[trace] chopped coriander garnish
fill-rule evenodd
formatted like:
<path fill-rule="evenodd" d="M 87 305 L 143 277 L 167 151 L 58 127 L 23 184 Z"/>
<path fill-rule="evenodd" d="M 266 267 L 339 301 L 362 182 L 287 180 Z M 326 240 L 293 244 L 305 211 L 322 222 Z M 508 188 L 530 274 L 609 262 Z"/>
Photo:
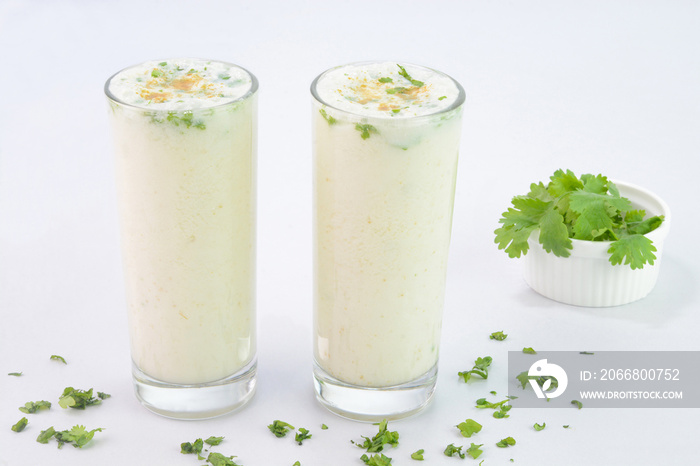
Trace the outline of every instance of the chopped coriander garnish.
<path fill-rule="evenodd" d="M 376 454 L 370 457 L 365 454 L 363 454 L 360 459 L 368 466 L 390 466 L 392 459 L 388 457 L 383 454 Z"/>
<path fill-rule="evenodd" d="M 462 450 L 463 446 L 456 447 L 454 444 L 449 444 L 445 449 L 443 453 L 444 453 L 445 456 L 452 457 L 456 455 L 463 459 L 466 457 L 465 453 L 462 453 Z"/>
<path fill-rule="evenodd" d="M 227 457 L 220 453 L 210 452 L 206 460 L 209 463 L 213 466 L 241 466 L 236 463 L 232 460 L 236 456 L 231 456 Z"/>
<path fill-rule="evenodd" d="M 329 125 L 333 125 L 333 124 L 337 123 L 337 120 L 333 117 L 327 114 L 328 113 L 324 110 L 326 109 L 320 109 L 319 111 L 323 118 L 327 121 Z"/>
<path fill-rule="evenodd" d="M 509 401 L 510 401 L 510 398 L 506 398 L 506 399 L 499 402 L 493 403 L 488 401 L 484 398 L 481 398 L 476 401 L 476 408 L 485 409 L 498 409 Z"/>
<path fill-rule="evenodd" d="M 224 437 L 219 437 L 211 436 L 205 440 L 203 441 L 207 444 L 212 446 L 216 446 L 220 444 L 223 441 Z"/>
<path fill-rule="evenodd" d="M 424 459 L 423 455 L 424 453 L 424 449 L 420 449 L 411 454 L 411 458 L 415 460 L 423 461 Z"/>
<path fill-rule="evenodd" d="M 488 369 L 492 362 L 492 358 L 489 356 L 484 357 L 479 357 L 475 360 L 473 368 L 469 371 L 459 372 L 458 376 L 462 377 L 465 383 L 469 381 L 473 375 L 477 375 L 484 379 L 488 379 Z"/>
<path fill-rule="evenodd" d="M 393 94 L 402 93 L 408 89 L 404 87 L 394 87 L 396 88 L 391 88 L 386 90 L 386 93 L 389 94 Z"/>
<path fill-rule="evenodd" d="M 498 331 L 492 333 L 489 338 L 494 340 L 501 341 L 505 340 L 506 339 L 508 335 L 503 333 L 503 331 Z"/>
<path fill-rule="evenodd" d="M 516 443 L 515 439 L 512 437 L 508 437 L 503 439 L 497 443 L 495 444 L 500 448 L 507 448 L 507 447 L 515 445 Z"/>
<path fill-rule="evenodd" d="M 28 419 L 26 417 L 22 417 L 16 424 L 11 427 L 11 430 L 18 433 L 22 431 L 26 427 L 28 423 Z"/>
<path fill-rule="evenodd" d="M 416 80 L 412 78 L 402 66 L 397 64 L 397 65 L 400 69 L 399 75 L 400 75 L 410 81 L 412 85 L 416 86 L 417 87 L 421 87 L 425 84 L 422 81 Z"/>
<path fill-rule="evenodd" d="M 9 375 L 7 376 L 15 376 L 17 377 L 22 376 L 23 372 L 12 372 L 7 374 Z"/>
<path fill-rule="evenodd" d="M 328 430 L 328 426 L 326 424 L 322 424 L 321 427 L 322 430 Z"/>
<path fill-rule="evenodd" d="M 369 124 L 362 124 L 358 123 L 354 126 L 356 130 L 361 132 L 361 136 L 364 141 L 370 137 L 370 133 L 378 134 L 378 130 L 373 126 Z"/>
<path fill-rule="evenodd" d="M 371 439 L 369 437 L 361 436 L 365 439 L 362 443 L 352 442 L 361 448 L 365 448 L 370 453 L 382 451 L 385 444 L 393 445 L 394 447 L 398 445 L 399 433 L 395 431 L 391 433 L 388 429 L 388 421 L 385 419 L 379 423 L 378 433 Z"/>
<path fill-rule="evenodd" d="M 470 447 L 466 450 L 467 455 L 468 454 L 474 459 L 478 458 L 483 452 L 480 448 L 484 444 L 475 445 L 477 444 L 471 443 Z"/>
<path fill-rule="evenodd" d="M 533 426 L 536 431 L 540 431 L 544 429 L 545 429 L 546 425 L 547 424 L 543 422 L 541 425 L 537 423 L 533 424 L 535 425 Z"/>
<path fill-rule="evenodd" d="M 99 392 L 98 390 L 97 395 L 99 399 L 103 400 L 111 397 L 111 395 L 103 392 Z"/>
<path fill-rule="evenodd" d="M 524 347 L 522 351 L 523 353 L 528 354 L 537 354 L 537 352 L 531 347 Z"/>
<path fill-rule="evenodd" d="M 564 426 L 562 427 L 567 429 L 571 427 L 568 425 L 562 425 Z"/>
<path fill-rule="evenodd" d="M 540 387 L 543 387 L 548 380 L 551 381 L 548 390 L 558 387 L 558 382 L 555 377 L 543 376 L 529 376 L 528 371 L 523 371 L 516 377 L 521 384 L 522 388 L 525 389 L 529 384 L 529 380 L 535 380 Z"/>
<path fill-rule="evenodd" d="M 160 65 L 159 66 L 163 67 L 167 66 L 167 62 L 162 62 L 158 64 Z"/>
<path fill-rule="evenodd" d="M 501 405 L 498 410 L 497 410 L 493 413 L 493 417 L 497 419 L 509 418 L 509 414 L 506 413 L 513 407 L 510 405 Z"/>
<path fill-rule="evenodd" d="M 393 82 L 392 78 L 388 77 L 382 77 L 384 78 L 379 78 L 379 82 L 384 83 L 389 83 Z"/>
<path fill-rule="evenodd" d="M 392 113 L 396 113 L 395 114 L 400 112 L 400 109 L 392 109 Z"/>
<path fill-rule="evenodd" d="M 309 434 L 309 430 L 308 430 L 304 428 L 299 428 L 299 432 L 295 435 L 295 441 L 300 445 L 302 445 L 303 441 L 312 437 L 312 434 Z"/>
<path fill-rule="evenodd" d="M 497 392 L 495 391 L 490 391 L 489 393 L 495 396 L 497 395 Z"/>
<path fill-rule="evenodd" d="M 63 445 L 67 443 L 71 444 L 77 448 L 81 448 L 91 441 L 95 433 L 104 430 L 103 428 L 99 428 L 88 431 L 83 425 L 76 425 L 70 430 L 59 431 L 54 434 L 59 443 L 58 448 L 62 448 Z"/>
<path fill-rule="evenodd" d="M 47 444 L 50 439 L 54 436 L 56 432 L 53 427 L 50 427 L 46 430 L 42 431 L 39 435 L 36 440 L 38 443 Z"/>
<path fill-rule="evenodd" d="M 86 391 L 78 389 L 74 389 L 73 387 L 66 387 L 63 393 L 59 399 L 59 405 L 63 408 L 85 409 L 86 406 L 101 404 L 102 400 L 92 396 L 93 390 L 92 388 Z"/>
<path fill-rule="evenodd" d="M 203 447 L 203 441 L 200 437 L 192 443 L 189 442 L 181 443 L 181 454 L 196 454 L 199 456 L 202 451 Z"/>
<path fill-rule="evenodd" d="M 301 466 L 301 463 L 298 461 L 297 461 L 291 466 Z"/>
<path fill-rule="evenodd" d="M 151 75 L 152 77 L 157 78 L 163 75 L 163 72 L 157 69 L 153 69 L 155 70 L 152 70 Z"/>
<path fill-rule="evenodd" d="M 572 400 L 571 403 L 572 404 L 576 406 L 580 410 L 582 407 L 582 403 L 580 401 L 576 400 Z"/>
<path fill-rule="evenodd" d="M 442 96 L 438 98 L 439 101 L 443 100 L 447 98 L 447 96 Z"/>
<path fill-rule="evenodd" d="M 231 76 L 226 74 L 220 74 L 218 77 L 223 80 L 227 80 L 231 78 Z"/>
<path fill-rule="evenodd" d="M 51 355 L 50 358 L 52 360 L 57 360 L 62 362 L 65 364 L 67 364 L 66 360 L 62 357 L 58 355 Z"/>
<path fill-rule="evenodd" d="M 474 434 L 480 432 L 482 428 L 482 425 L 475 421 L 471 419 L 467 419 L 467 420 L 461 423 L 456 426 L 460 431 L 463 437 L 469 438 Z"/>
<path fill-rule="evenodd" d="M 31 402 L 26 402 L 24 406 L 19 408 L 20 411 L 27 414 L 31 414 L 35 413 L 40 410 L 45 409 L 50 409 L 51 403 L 47 401 L 41 400 L 43 401 Z"/>
<path fill-rule="evenodd" d="M 268 425 L 268 429 L 278 438 L 284 437 L 290 431 L 294 431 L 295 427 L 285 422 L 279 420 L 275 420 L 272 424 Z"/>

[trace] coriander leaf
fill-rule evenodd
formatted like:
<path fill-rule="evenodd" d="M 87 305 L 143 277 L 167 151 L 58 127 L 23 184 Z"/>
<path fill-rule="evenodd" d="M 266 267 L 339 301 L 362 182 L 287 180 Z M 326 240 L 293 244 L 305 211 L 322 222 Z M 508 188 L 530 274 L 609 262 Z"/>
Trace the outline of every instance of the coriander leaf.
<path fill-rule="evenodd" d="M 326 424 L 322 424 L 321 427 L 322 430 L 328 430 L 328 426 Z"/>
<path fill-rule="evenodd" d="M 111 397 L 111 395 L 103 392 L 99 392 L 98 390 L 97 394 L 98 398 L 102 400 L 106 399 Z"/>
<path fill-rule="evenodd" d="M 574 173 L 569 170 L 565 172 L 558 170 L 550 177 L 550 182 L 547 187 L 547 190 L 552 197 L 555 198 L 559 197 L 569 192 L 583 189 L 583 183 L 578 179 Z"/>
<path fill-rule="evenodd" d="M 69 407 L 76 409 L 85 409 L 86 406 L 101 404 L 102 400 L 92 396 L 93 390 L 92 388 L 86 391 L 78 389 L 74 389 L 73 387 L 66 387 L 62 395 L 59 399 L 59 406 L 65 409 Z"/>
<path fill-rule="evenodd" d="M 357 123 L 354 128 L 358 131 L 360 131 L 362 139 L 365 140 L 369 138 L 371 133 L 376 134 L 378 134 L 378 130 L 373 126 L 369 124 L 363 124 Z"/>
<path fill-rule="evenodd" d="M 467 419 L 467 420 L 461 423 L 456 426 L 460 431 L 463 437 L 469 438 L 474 434 L 480 432 L 482 428 L 482 425 L 475 421 L 471 419 Z"/>
<path fill-rule="evenodd" d="M 50 358 L 51 360 L 55 360 L 63 362 L 65 364 L 67 364 L 66 360 L 62 357 L 58 355 L 51 355 Z"/>
<path fill-rule="evenodd" d="M 539 228 L 541 219 L 546 211 L 551 208 L 552 203 L 524 196 L 516 196 L 511 201 L 514 207 L 507 210 L 499 221 L 503 226 L 493 231 L 496 235 L 495 241 L 498 245 L 498 249 L 504 249 L 511 258 L 519 257 L 527 252 L 529 248 L 528 240 L 533 231 Z"/>
<path fill-rule="evenodd" d="M 627 222 L 627 230 L 630 235 L 644 235 L 654 230 L 660 226 L 664 220 L 664 216 L 656 216 L 643 220 L 636 221 L 632 221 L 628 220 L 626 214 L 625 219 L 626 224 Z"/>
<path fill-rule="evenodd" d="M 612 243 L 607 252 L 611 254 L 609 260 L 612 265 L 618 265 L 623 263 L 630 266 L 633 269 L 641 269 L 647 263 L 653 266 L 656 257 L 653 253 L 657 251 L 656 247 L 652 245 L 652 241 L 645 236 L 635 234 L 633 235 L 624 237 Z"/>
<path fill-rule="evenodd" d="M 7 376 L 15 376 L 17 377 L 22 376 L 23 372 L 12 372 L 7 374 L 9 375 Z"/>
<path fill-rule="evenodd" d="M 295 441 L 300 445 L 302 445 L 303 441 L 312 437 L 312 433 L 310 435 L 308 430 L 304 428 L 299 428 L 299 432 L 295 436 Z"/>
<path fill-rule="evenodd" d="M 201 438 L 197 438 L 194 443 L 186 442 L 181 444 L 181 454 L 195 454 L 199 455 L 202 451 L 203 447 L 203 441 Z"/>
<path fill-rule="evenodd" d="M 155 70 L 152 70 L 151 75 L 152 77 L 157 78 L 163 75 L 163 72 L 157 69 L 153 69 Z"/>
<path fill-rule="evenodd" d="M 19 408 L 20 411 L 27 414 L 31 414 L 35 413 L 40 410 L 45 409 L 50 409 L 51 403 L 47 401 L 41 400 L 43 401 L 31 402 L 27 402 L 24 406 Z"/>
<path fill-rule="evenodd" d="M 466 457 L 465 453 L 462 453 L 462 446 L 457 447 L 453 444 L 450 444 L 445 448 L 444 453 L 445 456 L 452 457 L 456 455 L 463 459 Z"/>
<path fill-rule="evenodd" d="M 528 354 L 537 354 L 537 352 L 531 347 L 524 347 L 522 351 L 523 353 Z"/>
<path fill-rule="evenodd" d="M 329 126 L 334 124 L 337 123 L 337 120 L 333 117 L 327 114 L 328 113 L 324 110 L 326 109 L 320 109 L 319 111 L 322 116 L 327 122 L 329 125 Z"/>
<path fill-rule="evenodd" d="M 571 403 L 572 404 L 576 406 L 579 410 L 582 408 L 582 403 L 580 401 L 576 400 L 572 400 Z"/>
<path fill-rule="evenodd" d="M 484 398 L 481 398 L 476 401 L 476 408 L 483 409 L 498 409 L 510 401 L 508 398 L 499 402 L 493 403 L 488 401 Z M 510 409 L 510 405 L 506 410 L 504 411 L 508 411 Z"/>
<path fill-rule="evenodd" d="M 369 466 L 389 466 L 392 460 L 392 458 L 387 457 L 383 454 L 376 454 L 370 457 L 365 454 L 363 454 L 360 459 Z"/>
<path fill-rule="evenodd" d="M 508 437 L 503 439 L 496 444 L 499 448 L 506 448 L 506 447 L 515 445 L 516 443 L 515 439 L 512 437 Z"/>
<path fill-rule="evenodd" d="M 484 379 L 488 379 L 488 369 L 492 362 L 492 358 L 489 356 L 484 357 L 479 357 L 475 360 L 473 368 L 469 371 L 459 372 L 458 376 L 462 378 L 465 383 L 471 379 L 472 374 L 477 375 Z"/>
<path fill-rule="evenodd" d="M 396 87 L 394 88 L 386 89 L 386 93 L 388 94 L 392 94 L 403 93 L 408 89 L 404 87 Z"/>
<path fill-rule="evenodd" d="M 18 433 L 24 430 L 28 423 L 28 419 L 26 417 L 22 417 L 16 424 L 11 427 L 11 430 Z"/>
<path fill-rule="evenodd" d="M 472 442 L 470 446 L 466 451 L 466 453 L 470 455 L 473 459 L 477 459 L 483 452 L 480 448 L 484 444 L 477 445 L 473 443 Z"/>
<path fill-rule="evenodd" d="M 50 439 L 54 436 L 56 432 L 54 428 L 50 427 L 46 430 L 42 431 L 39 435 L 36 440 L 39 443 L 43 444 L 47 444 Z"/>
<path fill-rule="evenodd" d="M 505 340 L 506 339 L 508 335 L 503 333 L 503 331 L 498 331 L 492 333 L 489 338 L 494 340 L 501 341 Z"/>
<path fill-rule="evenodd" d="M 380 77 L 378 81 L 382 83 L 389 83 L 393 82 L 392 78 L 388 77 L 382 77 L 381 79 Z"/>
<path fill-rule="evenodd" d="M 422 81 L 416 80 L 411 77 L 402 65 L 396 64 L 400 68 L 399 75 L 410 81 L 412 85 L 413 85 L 417 87 L 421 87 L 425 84 Z"/>
<path fill-rule="evenodd" d="M 301 466 L 301 463 L 298 461 L 297 461 L 291 466 Z"/>
<path fill-rule="evenodd" d="M 294 431 L 295 427 L 285 422 L 279 420 L 275 420 L 272 424 L 268 425 L 268 429 L 277 437 L 280 438 L 285 436 L 290 430 Z"/>
<path fill-rule="evenodd" d="M 540 230 L 539 237 L 539 242 L 548 253 L 551 252 L 560 257 L 568 257 L 570 254 L 569 250 L 573 249 L 573 245 L 570 239 L 568 230 L 564 222 L 564 218 L 559 212 L 552 208 L 545 211 L 540 220 L 539 226 Z"/>
<path fill-rule="evenodd" d="M 399 434 L 395 431 L 391 433 L 388 429 L 388 421 L 385 419 L 379 423 L 379 429 L 377 434 L 372 439 L 362 436 L 365 440 L 361 443 L 352 442 L 361 448 L 365 448 L 369 453 L 382 451 L 385 444 L 389 444 L 395 447 L 398 445 Z"/>
<path fill-rule="evenodd" d="M 568 425 L 562 425 L 564 426 L 562 427 L 567 429 L 571 427 Z"/>
<path fill-rule="evenodd" d="M 162 62 L 158 64 L 160 65 L 159 66 L 163 67 L 167 66 L 167 62 Z"/>
<path fill-rule="evenodd" d="M 583 191 L 598 194 L 604 194 L 608 192 L 607 185 L 608 185 L 608 181 L 607 177 L 600 175 L 595 176 L 590 174 L 584 174 L 580 176 L 583 187 Z"/>
<path fill-rule="evenodd" d="M 220 444 L 223 441 L 224 437 L 217 437 L 211 436 L 205 440 L 203 441 L 207 444 L 212 446 L 216 446 Z"/>
<path fill-rule="evenodd" d="M 91 441 L 96 432 L 101 432 L 104 428 L 99 428 L 88 431 L 83 425 L 75 425 L 70 431 L 66 430 L 55 433 L 55 436 L 59 443 L 59 449 L 66 443 L 70 443 L 76 448 L 81 448 Z"/>
<path fill-rule="evenodd" d="M 211 463 L 212 466 L 241 466 L 233 461 L 234 456 L 227 457 L 220 453 L 210 452 L 207 458 L 207 462 Z"/>
<path fill-rule="evenodd" d="M 424 451 L 422 448 L 411 454 L 411 458 L 415 460 L 423 461 L 424 460 L 423 453 L 424 455 Z"/>
<path fill-rule="evenodd" d="M 494 411 L 493 416 L 494 418 L 499 419 L 508 418 L 510 414 L 506 414 L 509 409 L 502 409 L 505 408 L 510 408 L 510 405 L 505 405 L 500 407 L 502 408 L 499 410 Z"/>
<path fill-rule="evenodd" d="M 442 96 L 438 98 L 439 101 L 443 100 L 447 98 L 447 96 Z"/>
<path fill-rule="evenodd" d="M 544 429 L 545 429 L 546 425 L 547 424 L 543 422 L 541 425 L 537 423 L 533 424 L 535 425 L 533 426 L 536 431 L 540 431 Z"/>

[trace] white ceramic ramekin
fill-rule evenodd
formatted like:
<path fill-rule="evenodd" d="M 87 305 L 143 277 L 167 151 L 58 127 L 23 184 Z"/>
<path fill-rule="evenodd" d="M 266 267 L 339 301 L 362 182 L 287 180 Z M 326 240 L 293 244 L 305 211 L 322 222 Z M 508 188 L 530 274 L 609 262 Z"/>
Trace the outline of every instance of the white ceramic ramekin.
<path fill-rule="evenodd" d="M 580 306 L 599 307 L 615 306 L 629 303 L 645 297 L 655 286 L 660 268 L 664 241 L 669 231 L 671 222 L 671 213 L 666 203 L 656 195 L 636 185 L 615 181 L 622 197 L 627 197 L 633 203 L 633 208 L 646 210 L 647 216 L 661 215 L 665 217 L 663 223 L 655 230 L 646 235 L 656 248 L 654 265 L 645 264 L 643 268 L 632 270 L 628 265 L 622 264 L 614 266 L 609 262 L 609 252 L 610 242 L 597 242 L 572 239 L 573 248 L 569 257 L 558 257 L 551 253 L 547 253 L 538 242 L 539 230 L 534 231 L 529 240 L 529 251 L 524 257 L 524 279 L 532 289 L 544 296 L 559 302 Z"/>

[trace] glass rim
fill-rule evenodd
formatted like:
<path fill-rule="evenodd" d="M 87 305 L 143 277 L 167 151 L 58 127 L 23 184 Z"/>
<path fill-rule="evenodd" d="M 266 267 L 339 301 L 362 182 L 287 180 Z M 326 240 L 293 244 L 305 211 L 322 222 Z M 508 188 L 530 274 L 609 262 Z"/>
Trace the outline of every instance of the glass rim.
<path fill-rule="evenodd" d="M 370 60 L 364 61 L 352 62 L 327 69 L 318 75 L 311 83 L 310 90 L 313 98 L 319 103 L 336 111 L 364 119 L 372 120 L 391 121 L 413 121 L 427 118 L 431 118 L 451 112 L 463 105 L 466 99 L 466 92 L 459 82 L 444 72 L 425 66 L 403 61 L 393 61 L 396 63 L 434 72 L 447 78 L 456 86 L 458 93 L 452 104 L 443 109 L 430 113 L 422 115 L 407 117 L 401 117 L 368 115 L 339 108 L 337 106 L 330 104 L 320 97 L 317 90 L 317 86 L 320 80 L 327 74 L 340 68 L 382 63 L 393 62 L 390 60 Z"/>
<path fill-rule="evenodd" d="M 259 85 L 256 76 L 247 69 L 237 64 L 221 60 L 190 57 L 179 57 L 175 58 L 163 59 L 159 61 L 169 61 L 181 59 L 219 63 L 240 69 L 249 75 L 251 79 L 250 87 L 246 93 L 237 99 L 211 106 L 186 109 L 162 109 L 146 107 L 134 104 L 126 103 L 114 95 L 110 90 L 110 85 L 112 81 L 116 76 L 125 71 L 142 65 L 151 61 L 155 62 L 160 60 L 147 60 L 121 69 L 109 77 L 104 84 L 104 93 L 109 100 L 119 105 L 143 111 L 168 113 L 169 112 L 195 112 L 211 110 L 247 100 L 258 91 Z"/>

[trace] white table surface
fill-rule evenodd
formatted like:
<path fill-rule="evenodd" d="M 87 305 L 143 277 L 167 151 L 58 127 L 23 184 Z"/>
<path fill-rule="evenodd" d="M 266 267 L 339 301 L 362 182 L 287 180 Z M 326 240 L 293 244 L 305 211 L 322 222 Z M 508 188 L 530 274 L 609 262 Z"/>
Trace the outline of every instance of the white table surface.
<path fill-rule="evenodd" d="M 338 3 L 314 1 L 124 1 L 120 2 L 0 0 L 0 445 L 0 465 L 190 465 L 202 463 L 179 452 L 179 443 L 213 435 L 227 437 L 216 450 L 234 456 L 245 466 L 360 465 L 361 450 L 349 443 L 376 432 L 376 427 L 341 419 L 325 411 L 314 399 L 311 376 L 311 153 L 309 84 L 318 73 L 334 65 L 369 59 L 399 59 L 443 70 L 464 84 L 467 95 L 444 320 L 438 389 L 433 404 L 419 416 L 389 425 L 401 434 L 399 447 L 386 452 L 396 466 L 414 464 L 409 454 L 422 447 L 429 465 L 462 463 L 441 453 L 447 444 L 484 443 L 483 465 L 688 465 L 697 463 L 698 409 L 514 409 L 509 419 L 497 420 L 472 406 L 491 390 L 506 393 L 506 352 L 530 345 L 542 350 L 700 350 L 700 319 L 697 190 L 700 147 L 700 3 L 687 1 L 503 1 L 359 1 Z M 140 407 L 132 392 L 109 128 L 102 84 L 114 71 L 145 60 L 172 56 L 198 56 L 235 62 L 251 70 L 260 80 L 258 249 L 259 387 L 253 402 L 240 412 L 213 420 L 188 422 L 164 419 Z M 531 181 L 544 180 L 558 167 L 580 173 L 600 173 L 650 188 L 666 200 L 674 216 L 657 287 L 646 299 L 626 306 L 603 309 L 578 308 L 553 302 L 532 292 L 521 279 L 521 264 L 496 249 L 492 232 L 513 195 L 526 191 Z M 35 443 L 39 431 L 51 426 L 66 428 L 76 424 L 106 428 L 83 450 Z M 111 392 L 112 398 L 83 412 L 59 409 L 56 402 L 65 385 Z M 313 437 L 298 447 L 291 438 L 275 439 L 265 427 L 276 418 L 311 430 Z M 495 359 L 489 380 L 465 385 L 455 375 L 487 353 Z M 55 403 L 50 411 L 32 415 L 24 433 L 12 433 L 9 427 L 23 416 L 16 407 L 43 398 Z M 468 417 L 483 423 L 485 429 L 473 439 L 463 439 L 453 426 Z M 494 442 L 511 435 L 519 442 L 510 449 L 497 449 Z M 504 343 L 487 339 L 497 329 L 510 334 Z M 52 353 L 66 357 L 68 366 L 48 359 Z M 535 433 L 532 424 L 545 421 L 548 428 Z M 22 370 L 21 378 L 4 376 Z"/>

